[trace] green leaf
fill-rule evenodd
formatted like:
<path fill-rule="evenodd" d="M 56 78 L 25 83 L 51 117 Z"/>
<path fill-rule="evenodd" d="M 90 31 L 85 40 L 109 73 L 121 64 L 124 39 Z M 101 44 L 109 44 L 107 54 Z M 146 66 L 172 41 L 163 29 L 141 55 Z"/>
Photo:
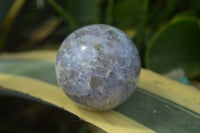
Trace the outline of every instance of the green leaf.
<path fill-rule="evenodd" d="M 98 12 L 99 14 L 98 8 L 98 4 L 100 3 L 95 0 L 67 0 L 67 9 L 72 16 L 74 16 L 74 17 L 79 24 L 80 25 L 84 25 L 92 23 L 97 23 L 99 18 L 98 17 Z"/>
<path fill-rule="evenodd" d="M 52 83 L 50 84 L 58 85 L 56 80 L 54 68 L 55 66 L 51 63 L 42 61 L 38 61 L 32 60 L 34 61 L 26 60 L 14 60 L 10 59 L 12 60 L 1 60 L 0 67 L 0 73 L 11 74 L 25 76 L 41 80 L 47 82 Z"/>
<path fill-rule="evenodd" d="M 197 18 L 198 17 L 195 11 L 193 10 L 186 10 L 181 12 L 180 12 L 175 16 L 178 17 L 196 17 Z"/>
<path fill-rule="evenodd" d="M 175 69 L 182 69 L 189 78 L 193 78 L 199 76 L 200 76 L 200 61 L 199 63 L 200 55 L 200 51 L 199 53 L 200 45 L 200 29 L 198 19 L 191 17 L 178 17 L 172 21 L 164 28 L 158 31 L 151 40 L 148 46 L 146 54 L 146 64 L 148 68 L 153 70 L 156 72 L 163 74 L 169 73 L 171 71 Z"/>
<path fill-rule="evenodd" d="M 17 96 L 21 96 L 42 102 L 62 108 L 95 125 L 110 133 L 122 133 L 126 132 L 149 133 L 157 132 L 160 133 L 173 133 L 182 132 L 180 133 L 197 132 L 200 130 L 200 91 L 193 87 L 184 85 L 147 70 L 142 69 L 138 87 L 130 98 L 125 103 L 110 111 L 102 112 L 92 112 L 82 108 L 73 103 L 56 84 L 54 64 L 55 53 L 46 51 L 42 52 L 34 51 L 36 52 L 17 54 L 0 56 L 0 92 L 6 94 L 11 94 Z"/>
<path fill-rule="evenodd" d="M 189 3 L 189 7 L 194 10 L 199 12 L 200 10 L 200 1 L 198 0 L 190 0 Z"/>
<path fill-rule="evenodd" d="M 55 1 L 53 0 L 45 0 L 47 1 L 49 5 L 51 5 L 52 8 L 62 16 L 64 20 L 68 23 L 71 30 L 73 30 L 77 29 L 78 26 L 76 22 L 72 16 L 73 15 L 71 15 L 67 12 L 66 12 L 64 8 Z"/>
<path fill-rule="evenodd" d="M 136 33 L 136 37 L 134 39 L 135 42 L 140 54 L 141 58 L 143 58 L 144 52 L 143 53 L 145 33 L 147 20 L 147 16 L 148 10 L 149 0 L 122 0 L 124 1 L 119 1 L 115 6 L 113 11 L 114 17 L 115 18 L 113 18 L 117 25 L 119 27 L 123 29 L 130 29 L 135 28 Z"/>
<path fill-rule="evenodd" d="M 169 19 L 173 14 L 173 12 L 177 11 L 175 10 L 180 10 L 179 8 L 183 6 L 184 6 L 184 2 L 183 2 L 179 0 L 167 0 L 163 1 L 158 1 L 154 3 L 153 2 L 152 9 L 151 11 L 150 9 L 149 20 L 150 18 L 150 23 L 152 23 L 152 28 L 153 32 L 162 24 L 169 20 Z"/>
<path fill-rule="evenodd" d="M 114 19 L 118 26 L 122 28 L 129 28 L 133 26 L 138 26 L 143 20 L 145 16 L 144 16 L 146 12 L 146 0 L 122 0 L 124 1 L 120 1 L 115 5 L 113 13 L 114 13 Z"/>

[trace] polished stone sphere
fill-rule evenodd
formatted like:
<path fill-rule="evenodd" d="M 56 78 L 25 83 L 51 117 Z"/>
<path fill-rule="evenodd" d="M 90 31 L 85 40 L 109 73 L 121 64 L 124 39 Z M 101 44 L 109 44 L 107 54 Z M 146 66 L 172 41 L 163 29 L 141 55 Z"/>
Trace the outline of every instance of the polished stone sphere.
<path fill-rule="evenodd" d="M 56 73 L 58 82 L 61 87 L 69 98 L 81 106 L 86 108 L 90 110 L 98 111 L 102 111 L 111 109 L 121 104 L 130 97 L 136 87 L 138 81 L 141 68 L 140 59 L 138 51 L 136 47 L 132 41 L 125 33 L 118 29 L 114 27 L 108 25 L 100 24 L 95 24 L 80 28 L 69 35 L 62 43 L 57 55 L 56 64 Z"/>

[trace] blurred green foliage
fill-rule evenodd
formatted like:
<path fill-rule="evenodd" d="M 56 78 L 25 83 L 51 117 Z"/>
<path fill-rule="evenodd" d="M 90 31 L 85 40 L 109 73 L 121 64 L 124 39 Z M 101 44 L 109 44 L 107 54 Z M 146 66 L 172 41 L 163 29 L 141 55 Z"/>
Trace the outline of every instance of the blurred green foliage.
<path fill-rule="evenodd" d="M 176 17 L 176 19 L 174 20 L 164 28 L 158 32 L 156 34 L 151 40 L 151 42 L 149 42 L 149 46 L 147 50 L 146 58 L 146 62 L 147 66 L 157 72 L 162 73 L 166 73 L 170 71 L 168 70 L 179 69 L 183 69 L 186 75 L 190 78 L 194 78 L 199 76 L 200 74 L 200 54 L 199 50 L 200 46 L 200 29 L 198 19 L 197 19 L 193 17 Z"/>
<path fill-rule="evenodd" d="M 199 34 L 197 33 L 199 29 L 199 24 L 198 20 L 200 16 L 200 4 L 199 0 L 137 0 L 67 0 L 63 1 L 59 0 L 39 0 L 37 1 L 26 1 L 26 2 L 14 23 L 7 37 L 5 43 L 1 44 L 0 48 L 4 51 L 17 51 L 35 49 L 48 48 L 52 47 L 57 48 L 64 38 L 74 30 L 82 26 L 97 23 L 103 23 L 115 26 L 126 32 L 133 40 L 138 48 L 142 59 L 142 63 L 143 67 L 147 67 L 157 72 L 164 74 L 168 73 L 172 70 L 180 68 L 184 70 L 187 77 L 193 78 L 200 77 L 199 68 L 200 68 L 199 63 L 200 56 L 196 50 L 200 48 L 199 43 Z M 61 17 L 63 20 L 50 34 L 33 44 L 27 43 L 33 35 L 33 31 L 40 28 L 41 25 L 45 26 L 46 23 L 51 20 L 52 17 Z M 5 5 L 1 15 L 1 22 L 3 21 L 2 16 L 6 16 L 6 9 L 10 6 L 9 2 L 1 1 L 1 6 Z M 178 26 L 172 26 L 171 21 L 176 18 L 180 18 L 181 22 L 176 24 Z M 166 35 L 160 30 L 167 31 L 171 27 L 170 32 Z M 187 22 L 191 25 L 189 27 L 182 24 Z M 176 48 L 176 52 L 172 56 L 168 56 L 173 53 Z M 189 20 L 186 18 L 188 17 L 192 18 Z M 162 67 L 159 65 L 162 61 Z M 196 22 L 192 23 L 195 18 Z M 188 41 L 182 40 L 183 38 Z M 193 26 L 193 29 L 189 28 Z M 194 32 L 195 28 L 197 31 Z M 175 59 L 177 59 L 175 64 Z M 180 28 L 176 27 L 180 26 Z"/>
<path fill-rule="evenodd" d="M 140 53 L 142 60 L 142 65 L 159 73 L 165 74 L 177 69 L 182 69 L 185 77 L 200 79 L 200 28 L 199 24 L 200 12 L 200 0 L 46 0 L 26 1 L 16 18 L 14 19 L 10 29 L 5 27 L 3 24 L 8 13 L 10 8 L 14 2 L 13 0 L 2 0 L 0 3 L 0 48 L 1 52 L 7 52 L 29 50 L 47 48 L 57 49 L 66 36 L 76 29 L 82 26 L 97 23 L 103 23 L 112 25 L 126 32 L 135 43 Z M 44 37 L 40 38 L 36 38 L 37 33 L 42 32 L 44 26 L 52 28 L 52 25 L 46 23 L 53 21 L 56 19 L 62 19 L 63 21 L 53 28 L 55 30 L 46 31 L 51 33 L 44 32 Z M 62 122 L 59 127 L 59 132 L 65 132 L 65 130 Z M 88 127 L 84 125 L 79 133 L 88 131 Z M 9 31 L 8 34 L 3 34 L 4 31 Z M 37 41 L 30 41 L 33 37 Z M 10 126 L 9 124 L 4 127 Z"/>
<path fill-rule="evenodd" d="M 1 1 L 0 4 L 0 10 L 1 8 L 0 12 L 1 10 L 0 17 L 0 25 L 1 23 L 6 15 L 6 14 L 9 9 L 9 8 L 11 5 L 13 1 L 11 0 L 3 0 L 5 1 Z"/>

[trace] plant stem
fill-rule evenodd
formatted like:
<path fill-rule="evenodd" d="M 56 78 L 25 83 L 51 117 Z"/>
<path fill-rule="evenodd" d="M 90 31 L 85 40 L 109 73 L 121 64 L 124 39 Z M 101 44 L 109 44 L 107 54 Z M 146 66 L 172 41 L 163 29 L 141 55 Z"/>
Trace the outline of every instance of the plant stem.
<path fill-rule="evenodd" d="M 106 24 L 110 24 L 112 21 L 112 16 L 111 18 L 112 14 L 113 6 L 114 0 L 108 0 L 107 4 L 106 13 Z"/>
<path fill-rule="evenodd" d="M 68 23 L 71 30 L 74 30 L 78 28 L 78 26 L 75 21 L 73 17 L 66 12 L 62 7 L 53 0 L 46 0 L 51 7 L 61 15 L 66 23 Z"/>

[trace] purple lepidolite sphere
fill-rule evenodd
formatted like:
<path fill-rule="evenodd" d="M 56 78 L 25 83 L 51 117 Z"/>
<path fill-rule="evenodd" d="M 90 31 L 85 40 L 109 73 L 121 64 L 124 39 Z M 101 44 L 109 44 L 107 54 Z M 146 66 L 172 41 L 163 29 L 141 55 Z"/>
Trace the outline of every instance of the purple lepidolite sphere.
<path fill-rule="evenodd" d="M 72 33 L 63 41 L 61 46 L 58 52 L 56 62 L 56 73 L 59 84 L 70 99 L 82 106 L 90 110 L 100 111 L 112 109 L 125 101 L 133 92 L 135 88 L 138 81 L 139 76 L 141 67 L 139 54 L 137 48 L 128 36 L 120 30 L 114 27 L 102 24 L 95 24 L 80 28 Z"/>

